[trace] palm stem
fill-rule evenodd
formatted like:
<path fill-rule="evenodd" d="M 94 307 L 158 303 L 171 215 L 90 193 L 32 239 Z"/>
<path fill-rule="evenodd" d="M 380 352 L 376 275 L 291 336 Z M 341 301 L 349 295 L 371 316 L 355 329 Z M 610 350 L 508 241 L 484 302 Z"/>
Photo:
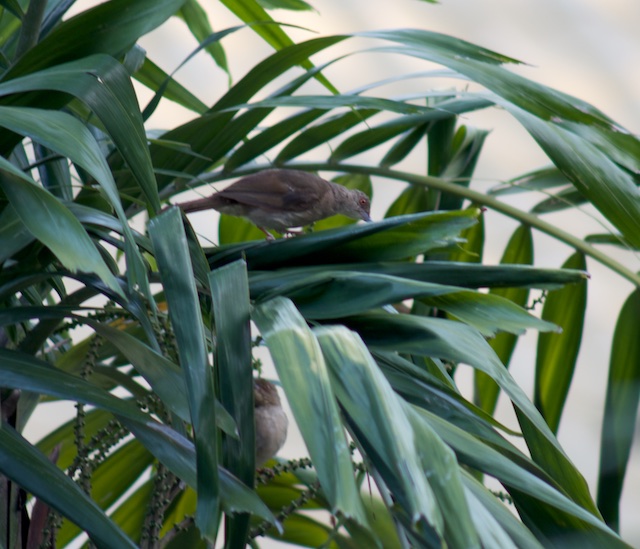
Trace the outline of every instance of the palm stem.
<path fill-rule="evenodd" d="M 564 243 L 594 259 L 628 280 L 636 286 L 640 287 L 640 276 L 608 255 L 581 239 L 543 220 L 539 217 L 503 202 L 494 197 L 439 178 L 414 174 L 381 167 L 351 164 L 309 163 L 301 163 L 294 166 L 299 169 L 310 170 L 341 171 L 352 173 L 365 173 L 423 186 L 464 197 L 477 205 L 489 208 L 530 226 Z"/>

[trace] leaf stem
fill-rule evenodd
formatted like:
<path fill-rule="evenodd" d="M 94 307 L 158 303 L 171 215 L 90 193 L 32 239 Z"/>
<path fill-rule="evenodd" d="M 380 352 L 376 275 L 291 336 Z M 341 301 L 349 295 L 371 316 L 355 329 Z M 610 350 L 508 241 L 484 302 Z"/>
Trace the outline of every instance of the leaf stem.
<path fill-rule="evenodd" d="M 541 219 L 537 216 L 507 204 L 494 197 L 465 187 L 436 177 L 413 174 L 381 167 L 351 164 L 311 163 L 296 163 L 295 168 L 311 170 L 339 171 L 363 173 L 399 180 L 415 185 L 419 185 L 461 196 L 478 205 L 484 206 L 517 220 L 545 233 L 594 259 L 628 280 L 636 286 L 640 288 L 640 276 L 608 255 L 581 239 Z"/>

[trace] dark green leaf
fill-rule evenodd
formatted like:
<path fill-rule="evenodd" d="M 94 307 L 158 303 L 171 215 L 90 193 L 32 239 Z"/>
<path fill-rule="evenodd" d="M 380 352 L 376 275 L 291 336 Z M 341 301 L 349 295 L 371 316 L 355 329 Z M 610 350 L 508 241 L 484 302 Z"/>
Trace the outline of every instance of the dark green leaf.
<path fill-rule="evenodd" d="M 430 211 L 430 203 L 429 196 L 431 191 L 426 186 L 408 185 L 398 196 L 391 205 L 385 214 L 385 218 L 395 217 L 400 215 L 404 215 Z"/>
<path fill-rule="evenodd" d="M 629 173 L 618 166 L 612 159 L 590 142 L 550 122 L 543 121 L 514 107 L 512 112 L 538 142 L 545 152 L 575 186 L 578 191 L 584 196 L 635 246 L 640 246 L 640 190 Z"/>
<path fill-rule="evenodd" d="M 322 121 L 316 125 L 306 129 L 284 146 L 274 160 L 274 164 L 282 164 L 316 147 L 324 145 L 331 139 L 357 125 L 364 122 L 373 115 L 379 112 L 375 109 L 353 109 L 343 113 L 335 114 Z M 297 115 L 304 116 L 304 112 Z M 326 109 L 320 109 L 323 113 Z"/>
<path fill-rule="evenodd" d="M 523 265 L 529 265 L 533 263 L 533 241 L 530 227 L 521 224 L 512 235 L 506 247 L 501 260 L 502 265 L 512 264 Z M 491 415 L 495 409 L 499 393 L 499 387 L 487 376 L 477 370 L 474 374 L 475 378 L 475 390 L 474 399 L 475 403 Z M 513 351 L 517 342 L 517 338 L 514 334 L 506 333 L 501 333 L 488 342 L 503 363 L 508 369 Z M 492 288 L 490 293 L 503 297 L 522 307 L 526 305 L 529 294 L 528 288 Z"/>
<path fill-rule="evenodd" d="M 514 60 L 452 37 L 417 29 L 401 29 L 399 30 L 367 32 L 363 35 L 394 41 L 402 45 L 383 49 L 383 51 L 402 53 L 442 64 L 459 72 L 491 90 L 508 102 L 505 107 L 512 112 L 528 113 L 539 121 L 551 121 L 583 142 L 588 142 L 600 150 L 611 159 L 633 172 L 637 172 L 640 167 L 640 141 L 630 132 L 621 127 L 597 109 L 585 102 L 534 82 L 504 69 L 500 64 Z M 550 147 L 549 154 L 559 152 Z M 571 161 L 569 157 L 562 153 L 566 160 Z M 576 185 L 577 177 L 572 182 Z M 518 106 L 514 110 L 511 105 Z"/>
<path fill-rule="evenodd" d="M 299 11 L 316 11 L 311 5 L 307 3 L 302 0 L 257 0 L 258 4 L 260 4 L 263 8 L 268 9 L 281 9 Z"/>
<path fill-rule="evenodd" d="M 75 96 L 86 104 L 100 120 L 116 146 L 126 161 L 151 206 L 156 210 L 160 209 L 160 204 L 147 145 L 147 141 L 136 97 L 128 75 L 121 65 L 114 59 L 105 55 L 95 55 L 7 81 L 0 84 L 0 96 L 36 90 L 56 90 Z M 79 163 L 103 184 L 104 178 L 88 165 L 58 146 L 51 148 Z M 47 135 L 44 131 L 36 132 L 32 130 L 30 134 L 36 138 Z M 21 128 L 14 128 L 18 133 L 22 133 Z"/>
<path fill-rule="evenodd" d="M 483 255 L 485 240 L 485 220 L 484 215 L 480 215 L 478 219 L 478 223 L 461 231 L 460 236 L 466 241 L 460 243 L 458 247 L 449 252 L 448 257 L 451 262 L 458 262 L 481 263 Z"/>
<path fill-rule="evenodd" d="M 148 298 L 152 298 L 142 258 L 134 244 L 134 239 L 122 208 L 119 195 L 111 172 L 94 137 L 85 126 L 74 117 L 63 112 L 19 107 L 2 107 L 0 109 L 0 125 L 20 134 L 27 136 L 66 157 L 86 171 L 100 184 L 100 190 L 108 199 L 120 218 L 126 237 L 125 241 L 126 249 L 127 273 L 130 289 L 142 288 Z M 53 223 L 49 214 L 50 226 L 46 229 L 51 232 Z M 108 279 L 104 279 L 114 290 L 113 281 Z M 31 225 L 39 221 L 30 218 Z"/>
<path fill-rule="evenodd" d="M 248 139 L 233 152 L 225 163 L 224 170 L 230 172 L 256 158 L 260 155 L 266 153 L 273 148 L 282 145 L 283 141 L 302 128 L 322 116 L 326 109 L 310 109 L 301 113 L 297 113 L 265 128 L 257 135 Z M 279 162 L 276 158 L 275 165 Z M 278 157 L 283 153 L 281 152 Z"/>
<path fill-rule="evenodd" d="M 428 124 L 424 124 L 405 133 L 401 138 L 397 140 L 384 156 L 380 162 L 380 166 L 387 167 L 395 165 L 405 159 L 415 148 L 422 140 L 428 129 Z"/>
<path fill-rule="evenodd" d="M 486 509 L 490 512 L 492 517 L 499 522 L 502 527 L 511 537 L 518 548 L 537 549 L 544 549 L 540 543 L 526 527 L 509 510 L 494 494 L 489 492 L 484 485 L 479 482 L 467 472 L 463 470 L 463 480 L 468 491 L 472 493 L 478 501 L 482 503 Z"/>
<path fill-rule="evenodd" d="M 307 547 L 311 548 L 322 547 L 328 549 L 339 549 L 340 545 L 336 540 L 332 540 L 332 532 L 330 528 L 318 521 L 308 516 L 297 513 L 288 516 L 283 525 L 283 531 L 281 535 L 275 533 L 269 532 L 269 536 L 277 540 L 300 547 Z"/>
<path fill-rule="evenodd" d="M 171 208 L 150 222 L 149 229 L 161 278 L 163 283 L 171 321 L 177 342 L 181 365 L 187 387 L 191 417 L 196 443 L 198 502 L 196 522 L 203 535 L 213 541 L 216 537 L 218 527 L 219 497 L 219 486 L 217 460 L 217 439 L 215 415 L 215 401 L 212 370 L 208 360 L 203 323 L 185 234 L 180 213 L 177 209 Z"/>
<path fill-rule="evenodd" d="M 275 22 L 256 0 L 243 0 L 239 2 L 236 0 L 222 0 L 222 3 L 239 18 L 246 23 L 263 23 L 251 25 L 252 30 L 276 50 L 285 50 L 289 47 L 296 45 L 282 29 L 280 25 Z M 331 93 L 338 93 L 335 88 L 321 73 L 316 77 Z M 303 58 L 297 62 L 304 68 L 308 70 L 313 68 L 313 65 L 308 58 Z"/>
<path fill-rule="evenodd" d="M 50 150 L 35 142 L 33 146 L 41 182 L 43 187 L 62 200 L 73 201 L 73 191 L 71 177 L 71 171 L 67 161 Z"/>
<path fill-rule="evenodd" d="M 179 368 L 173 363 L 146 345 L 137 338 L 120 329 L 104 324 L 88 321 L 97 333 L 113 344 L 120 352 L 134 367 L 138 373 L 142 375 L 162 401 L 164 405 L 185 421 L 190 420 L 187 393 L 183 376 Z"/>
<path fill-rule="evenodd" d="M 409 103 L 397 102 L 393 110 L 397 112 L 407 112 L 408 116 L 398 117 L 372 128 L 368 128 L 361 132 L 348 137 L 335 149 L 331 156 L 332 161 L 337 162 L 371 149 L 406 131 L 420 126 L 426 123 L 451 118 L 452 114 L 460 114 L 466 112 L 478 110 L 493 105 L 483 97 L 465 96 L 440 103 L 435 107 L 417 106 Z M 354 106 L 366 106 L 370 98 L 361 98 L 362 102 L 357 101 L 359 96 L 352 96 Z M 379 104 L 380 107 L 387 108 L 386 104 Z"/>
<path fill-rule="evenodd" d="M 240 26 L 229 28 L 217 33 L 212 32 L 205 36 L 197 47 L 187 56 L 159 86 L 155 94 L 143 111 L 142 116 L 146 121 L 151 116 L 157 107 L 166 89 L 171 81 L 171 76 L 176 73 L 179 69 L 192 59 L 197 53 L 208 46 L 219 45 L 219 41 L 226 36 L 244 27 Z M 205 22 L 206 22 L 206 13 L 202 11 Z"/>
<path fill-rule="evenodd" d="M 300 95 L 296 96 L 277 97 L 261 100 L 255 103 L 236 105 L 232 108 L 246 108 L 255 109 L 281 107 L 301 107 L 317 109 L 333 109 L 343 107 L 369 109 L 413 115 L 431 113 L 431 108 L 400 101 L 383 98 L 369 97 L 358 95 Z M 334 158 L 339 161 L 342 158 Z"/>
<path fill-rule="evenodd" d="M 89 534 L 90 538 L 100 547 L 108 548 L 114 546 L 135 548 L 136 546 L 116 525 L 107 518 L 97 504 L 84 493 L 81 488 L 8 425 L 4 423 L 0 431 L 0 471 L 28 491 L 64 515 L 71 519 Z"/>
<path fill-rule="evenodd" d="M 555 326 L 535 318 L 506 299 L 461 288 L 414 281 L 386 275 L 344 271 L 334 272 L 329 271 L 307 277 L 288 285 L 282 284 L 273 291 L 259 298 L 265 300 L 277 295 L 284 295 L 293 300 L 307 318 L 322 319 L 344 317 L 388 304 L 400 302 L 410 298 L 421 298 L 423 302 L 449 312 L 480 330 L 483 335 L 493 335 L 497 329 L 520 334 L 525 328 L 533 328 L 541 330 L 555 330 Z"/>
<path fill-rule="evenodd" d="M 500 184 L 489 190 L 490 194 L 500 195 L 536 191 L 543 191 L 550 188 L 565 186 L 569 183 L 565 176 L 558 168 L 554 167 L 542 168 L 512 179 L 505 183 Z"/>
<path fill-rule="evenodd" d="M 189 29 L 198 42 L 203 43 L 210 35 L 215 34 L 211 26 L 206 12 L 200 4 L 195 0 L 187 0 L 182 6 L 179 13 Z M 207 45 L 205 49 L 220 68 L 225 71 L 231 80 L 231 74 L 228 66 L 225 52 L 218 40 Z"/>
<path fill-rule="evenodd" d="M 344 39 L 346 37 L 327 37 L 313 40 L 292 46 L 283 51 L 276 53 L 257 65 L 243 78 L 236 84 L 204 115 L 162 135 L 163 140 L 179 143 L 187 146 L 189 153 L 152 145 L 150 153 L 158 174 L 158 188 L 163 189 L 175 179 L 175 173 L 198 175 L 220 160 L 242 141 L 271 112 L 268 108 L 250 111 L 234 119 L 234 112 L 225 110 L 246 102 L 261 89 L 281 74 L 313 54 Z M 278 91 L 277 95 L 291 93 L 312 75 L 305 74 Z"/>
<path fill-rule="evenodd" d="M 452 244 L 457 241 L 456 235 L 464 228 L 474 224 L 477 210 L 460 212 L 439 212 L 400 216 L 373 223 L 360 224 L 308 234 L 289 239 L 281 239 L 274 242 L 266 242 L 220 247 L 209 251 L 209 260 L 212 265 L 226 263 L 239 258 L 241 254 L 245 257 L 250 270 L 267 266 L 271 268 L 312 263 L 332 263 L 366 261 L 379 261 L 403 259 L 416 255 L 426 250 Z"/>
<path fill-rule="evenodd" d="M 562 328 L 562 333 L 554 334 L 540 334 L 538 340 L 534 394 L 534 401 L 552 430 L 557 432 L 568 391 L 570 387 L 582 337 L 587 296 L 586 282 L 549 292 L 542 311 L 542 318 L 556 324 Z M 564 268 L 585 269 L 586 265 L 584 255 L 576 253 L 563 264 Z"/>
<path fill-rule="evenodd" d="M 557 440 L 537 410 L 500 362 L 493 351 L 479 333 L 467 325 L 442 319 L 422 317 L 411 315 L 393 315 L 382 313 L 371 313 L 343 319 L 346 325 L 358 331 L 370 348 L 441 358 L 470 365 L 490 375 L 510 398 L 515 406 L 525 439 L 535 461 L 563 486 L 572 499 L 591 510 L 595 510 L 586 482 L 561 448 Z"/>
<path fill-rule="evenodd" d="M 215 353 L 218 390 L 222 404 L 235 420 L 239 434 L 239 440 L 225 438 L 223 446 L 223 463 L 226 468 L 248 486 L 253 488 L 255 473 L 255 442 L 253 380 L 253 372 L 251 355 L 250 310 L 246 264 L 242 261 L 238 261 L 212 271 L 209 276 L 209 281 L 213 303 L 216 347 Z M 228 544 L 240 546 L 246 542 L 249 525 L 249 516 L 227 518 L 225 530 Z"/>
<path fill-rule="evenodd" d="M 199 114 L 203 114 L 208 108 L 205 104 L 194 95 L 166 73 L 152 61 L 145 57 L 143 66 L 132 76 L 142 84 L 156 93 L 163 84 L 165 87 L 163 97 Z"/>
<path fill-rule="evenodd" d="M 640 249 L 640 248 L 634 248 L 625 238 L 618 234 L 604 233 L 606 234 L 594 234 L 585 236 L 585 241 L 594 244 L 607 244 L 616 246 L 626 250 L 635 249 Z"/>
<path fill-rule="evenodd" d="M 625 302 L 618 318 L 613 338 L 603 423 L 598 488 L 598 506 L 608 524 L 617 531 L 619 524 L 619 506 L 623 485 L 636 428 L 636 419 L 640 397 L 640 339 L 637 334 L 640 324 L 640 290 L 636 289 Z"/>
<path fill-rule="evenodd" d="M 6 79 L 12 78 L 96 53 L 104 53 L 117 57 L 129 50 L 139 37 L 154 29 L 176 12 L 185 0 L 137 0 L 134 5 L 127 0 L 112 0 L 82 12 L 59 25 L 33 48 L 20 58 L 7 74 Z"/>
<path fill-rule="evenodd" d="M 95 273 L 112 289 L 121 294 L 121 290 L 117 280 L 111 272 L 83 227 L 59 200 L 31 180 L 24 174 L 3 158 L 0 158 L 0 169 L 3 173 L 0 185 L 21 221 L 35 237 L 48 247 L 57 256 L 61 263 L 72 271 Z"/>
<path fill-rule="evenodd" d="M 106 391 L 91 384 L 78 377 L 66 373 L 26 354 L 0 348 L 0 356 L 2 363 L 0 370 L 0 382 L 2 386 L 55 396 L 60 398 L 97 406 L 114 414 L 125 417 L 137 422 L 146 423 L 153 422 L 150 416 L 140 411 L 133 402 L 117 398 Z"/>
<path fill-rule="evenodd" d="M 563 536 L 575 536 L 583 543 L 590 541 L 597 546 L 628 548 L 628 546 L 597 517 L 567 497 L 555 483 L 540 472 L 528 470 L 477 439 L 461 429 L 423 409 L 417 409 L 418 413 L 428 419 L 432 427 L 441 438 L 455 450 L 459 461 L 496 478 L 506 487 L 516 503 L 516 509 L 522 515 L 525 510 L 545 518 L 536 520 L 525 515 L 525 523 L 546 546 L 553 545 L 547 536 L 558 536 L 558 546 L 563 547 L 561 540 Z"/>

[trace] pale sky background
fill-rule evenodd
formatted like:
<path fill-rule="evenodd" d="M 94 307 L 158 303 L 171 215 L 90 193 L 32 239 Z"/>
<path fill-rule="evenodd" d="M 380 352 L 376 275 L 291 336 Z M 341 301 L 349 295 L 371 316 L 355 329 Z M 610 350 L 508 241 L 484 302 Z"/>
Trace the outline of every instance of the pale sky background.
<path fill-rule="evenodd" d="M 324 35 L 366 30 L 411 27 L 447 33 L 527 62 L 528 66 L 512 69 L 524 76 L 590 102 L 630 130 L 640 134 L 640 40 L 637 29 L 640 22 L 640 2 L 633 0 L 445 0 L 437 6 L 416 0 L 310 0 L 319 13 L 271 12 L 276 21 L 296 24 Z M 593 277 L 589 283 L 588 310 L 582 349 L 558 438 L 595 493 L 599 456 L 597 452 L 611 340 L 617 314 L 632 285 L 590 260 L 587 267 Z M 478 165 L 473 189 L 483 190 L 504 180 L 549 163 L 528 135 L 504 113 L 491 111 L 465 117 L 467 124 L 491 130 Z M 425 70 L 427 65 L 402 57 L 364 55 L 333 65 L 327 76 L 342 92 L 389 76 Z M 172 21 L 141 41 L 151 58 L 167 71 L 172 71 L 197 45 L 181 22 Z M 226 90 L 226 76 L 214 67 L 210 59 L 202 52 L 176 74 L 176 78 L 209 105 Z M 640 444 L 636 439 L 623 496 L 621 518 L 623 538 L 632 545 L 640 547 Z M 270 51 L 246 29 L 223 40 L 235 82 Z M 487 212 L 486 263 L 498 263 L 507 239 L 517 225 L 492 212 Z M 536 334 L 530 333 L 521 342 L 512 361 L 511 373 L 526 390 L 532 389 Z M 543 235 L 535 234 L 537 266 L 558 267 L 572 252 Z M 544 218 L 580 235 L 603 231 L 586 212 L 565 213 Z M 152 118 L 150 127 L 171 128 L 192 116 L 182 109 L 167 103 Z M 386 188 L 384 181 L 376 181 L 372 217 L 379 219 L 400 187 Z M 234 16 L 216 2 L 202 2 L 210 6 L 210 19 L 216 31 L 238 24 Z M 192 218 L 198 230 L 207 238 L 215 238 L 215 223 L 210 214 L 196 214 Z M 293 432 L 280 455 L 293 458 L 304 454 L 299 437 Z M 38 439 L 37 433 L 51 428 L 46 411 L 33 419 L 32 438 Z M 640 270 L 639 257 L 617 252 L 615 257 L 635 271 Z M 446 86 L 438 81 L 420 81 L 405 85 L 412 90 Z M 514 426 L 513 413 L 503 398 L 499 407 L 502 419 Z M 528 195 L 509 200 L 524 209 L 539 200 Z M 297 40 L 314 37 L 309 31 L 293 30 L 289 33 Z M 370 42 L 346 42 L 349 51 L 375 45 Z M 313 60 L 318 63 L 336 56 L 341 49 L 335 48 Z M 405 93 L 405 88 L 381 88 L 380 93 Z M 150 96 L 141 90 L 141 105 L 145 105 Z M 421 165 L 407 163 L 406 168 L 421 171 Z M 283 544 L 261 542 L 262 547 L 279 547 Z M 315 158 L 326 158 L 329 150 L 315 153 Z M 90 2 L 79 1 L 79 9 L 86 9 Z"/>

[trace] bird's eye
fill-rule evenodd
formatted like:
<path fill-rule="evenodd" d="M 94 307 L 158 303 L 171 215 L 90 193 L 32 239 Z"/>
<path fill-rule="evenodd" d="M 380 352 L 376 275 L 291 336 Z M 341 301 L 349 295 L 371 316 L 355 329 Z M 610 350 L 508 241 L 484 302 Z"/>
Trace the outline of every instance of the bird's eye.
<path fill-rule="evenodd" d="M 366 205 L 367 203 L 367 199 L 363 198 L 361 198 L 359 202 L 362 205 Z"/>

